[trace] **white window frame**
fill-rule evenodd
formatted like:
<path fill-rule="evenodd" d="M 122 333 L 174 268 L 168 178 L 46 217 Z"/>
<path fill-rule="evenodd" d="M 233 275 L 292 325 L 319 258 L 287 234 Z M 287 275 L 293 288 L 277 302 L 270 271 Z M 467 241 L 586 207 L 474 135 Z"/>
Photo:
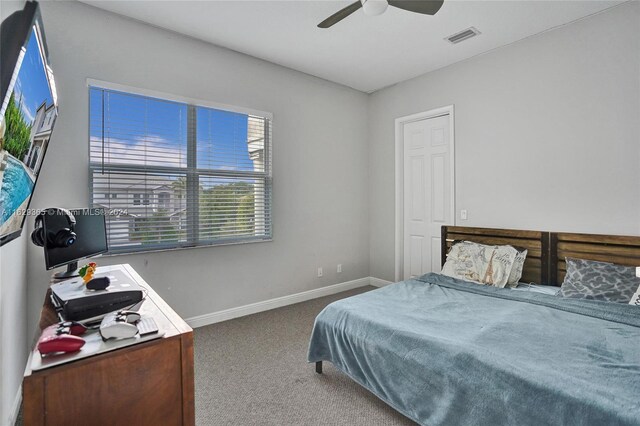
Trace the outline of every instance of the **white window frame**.
<path fill-rule="evenodd" d="M 159 91 L 152 90 L 88 78 L 86 82 L 87 104 L 91 103 L 89 93 L 92 88 L 109 90 L 164 100 L 187 104 L 188 106 L 203 107 L 249 115 L 253 115 L 269 119 L 269 129 L 270 139 L 265 141 L 265 172 L 268 178 L 265 186 L 265 198 L 268 198 L 269 207 L 269 235 L 258 238 L 226 239 L 219 241 L 209 241 L 202 244 L 199 240 L 195 245 L 155 248 L 136 248 L 129 250 L 117 248 L 115 252 L 110 249 L 106 255 L 123 255 L 147 252 L 164 251 L 211 247 L 216 246 L 257 243 L 273 241 L 273 196 L 272 191 L 273 179 L 271 155 L 273 148 L 273 113 L 255 109 L 230 105 L 197 98 L 192 98 Z M 93 182 L 89 183 L 89 199 L 92 200 L 93 194 Z M 90 141 L 90 125 L 87 129 L 87 141 Z M 89 160 L 90 180 L 92 175 L 92 166 Z M 144 195 L 140 199 L 141 205 L 144 205 Z M 91 144 L 86 144 L 89 152 Z M 88 104 L 87 111 L 91 110 Z"/>

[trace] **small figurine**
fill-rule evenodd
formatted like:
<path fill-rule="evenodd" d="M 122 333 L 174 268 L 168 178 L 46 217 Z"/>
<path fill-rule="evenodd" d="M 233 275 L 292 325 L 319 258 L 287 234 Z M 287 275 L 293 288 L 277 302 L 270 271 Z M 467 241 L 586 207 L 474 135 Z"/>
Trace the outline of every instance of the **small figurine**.
<path fill-rule="evenodd" d="M 91 280 L 93 278 L 97 265 L 95 262 L 91 262 L 79 269 L 79 274 L 83 279 L 85 284 Z"/>

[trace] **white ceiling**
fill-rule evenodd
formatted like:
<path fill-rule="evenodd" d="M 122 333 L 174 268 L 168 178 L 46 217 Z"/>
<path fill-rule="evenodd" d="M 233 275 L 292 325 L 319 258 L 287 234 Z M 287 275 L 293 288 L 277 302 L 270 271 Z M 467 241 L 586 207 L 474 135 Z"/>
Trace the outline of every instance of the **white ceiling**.
<path fill-rule="evenodd" d="M 251 1 L 83 1 L 88 4 L 294 69 L 366 92 L 370 92 L 448 65 L 598 12 L 624 2 L 620 1 L 573 0 L 569 1 L 532 1 L 524 0 L 494 1 L 478 0 L 472 1 L 446 0 L 440 11 L 434 16 L 421 15 L 390 7 L 381 16 L 367 16 L 360 10 L 329 29 L 317 29 L 317 23 L 352 2 L 327 0 Z M 456 45 L 445 42 L 444 38 L 471 26 L 475 27 L 483 34 Z"/>

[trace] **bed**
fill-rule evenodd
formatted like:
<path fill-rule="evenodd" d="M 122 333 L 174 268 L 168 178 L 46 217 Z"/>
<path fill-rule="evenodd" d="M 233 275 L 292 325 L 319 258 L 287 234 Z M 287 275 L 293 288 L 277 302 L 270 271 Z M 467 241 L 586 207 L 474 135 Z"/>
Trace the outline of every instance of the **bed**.
<path fill-rule="evenodd" d="M 317 317 L 310 341 L 308 361 L 316 363 L 316 372 L 322 373 L 322 361 L 328 361 L 398 411 L 422 425 L 640 425 L 640 309 L 636 306 L 587 300 L 563 299 L 552 295 L 482 286 L 437 274 L 427 274 L 329 304 Z M 626 237 L 458 227 L 443 227 L 443 253 L 456 240 L 464 239 L 489 244 L 509 244 L 529 249 L 522 280 L 558 286 L 564 273 L 564 256 L 569 256 L 640 266 L 640 237 Z"/>

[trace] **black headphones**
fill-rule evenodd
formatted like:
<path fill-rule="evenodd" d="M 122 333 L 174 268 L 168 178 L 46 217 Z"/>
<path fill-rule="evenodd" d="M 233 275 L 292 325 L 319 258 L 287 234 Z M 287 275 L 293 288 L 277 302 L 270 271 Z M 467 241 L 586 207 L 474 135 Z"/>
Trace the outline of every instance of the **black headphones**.
<path fill-rule="evenodd" d="M 74 228 L 76 221 L 72 213 L 66 209 L 54 207 L 45 209 L 36 216 L 34 224 L 34 229 L 31 235 L 31 239 L 34 244 L 38 246 L 50 248 L 65 248 L 70 246 L 75 243 L 77 237 Z M 54 215 L 57 214 L 64 215 L 68 223 L 68 227 L 60 229 L 56 232 L 50 232 L 45 237 L 44 220 L 46 215 Z"/>

